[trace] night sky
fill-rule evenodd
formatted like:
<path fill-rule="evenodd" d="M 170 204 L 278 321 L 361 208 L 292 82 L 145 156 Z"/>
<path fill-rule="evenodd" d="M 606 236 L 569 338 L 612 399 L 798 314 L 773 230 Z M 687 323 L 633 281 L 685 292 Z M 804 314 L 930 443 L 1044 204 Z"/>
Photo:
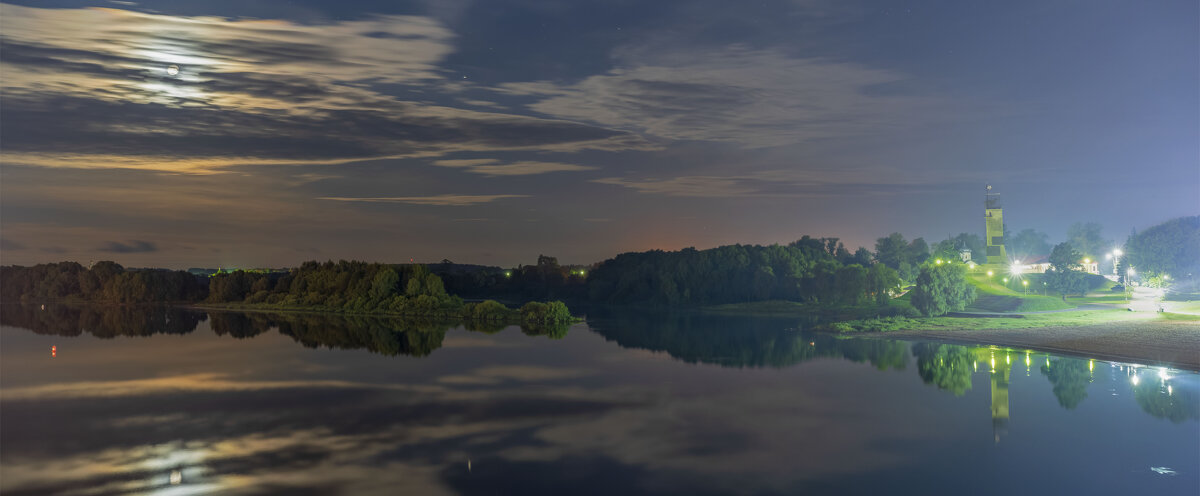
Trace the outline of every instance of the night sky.
<path fill-rule="evenodd" d="M 1009 229 L 1036 228 L 1061 241 L 1072 222 L 1098 221 L 1111 241 L 1177 216 L 1200 214 L 1200 12 L 1196 0 L 945 2 L 773 1 L 290 1 L 32 1 L 0 4 L 0 236 L 0 264 L 109 260 L 136 267 L 284 267 L 310 259 L 532 264 L 541 252 L 567 263 L 593 263 L 625 251 L 793 241 L 803 235 L 840 237 L 852 249 L 894 231 L 933 242 L 962 231 L 981 234 L 984 184 L 1002 193 Z"/>

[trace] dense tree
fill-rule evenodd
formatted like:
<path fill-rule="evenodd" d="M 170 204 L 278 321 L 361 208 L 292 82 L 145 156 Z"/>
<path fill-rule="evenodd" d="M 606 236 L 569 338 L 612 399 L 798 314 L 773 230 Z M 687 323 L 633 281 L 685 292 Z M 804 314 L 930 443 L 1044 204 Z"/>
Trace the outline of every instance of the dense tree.
<path fill-rule="evenodd" d="M 731 245 L 705 250 L 690 248 L 673 252 L 657 250 L 638 253 L 625 253 L 599 264 L 588 275 L 588 288 L 591 299 L 598 302 L 662 305 L 706 305 L 776 299 L 827 304 L 855 304 L 876 295 L 867 286 L 867 269 L 859 264 L 844 265 L 837 260 L 838 245 L 833 238 L 813 238 L 806 236 L 788 245 Z"/>
<path fill-rule="evenodd" d="M 1089 288 L 1088 275 L 1080 270 L 1083 255 L 1076 251 L 1071 243 L 1065 242 L 1055 246 L 1048 259 L 1052 269 L 1044 275 L 1045 281 L 1050 289 L 1060 293 L 1065 302 L 1066 294 L 1085 294 Z"/>
<path fill-rule="evenodd" d="M 1130 236 L 1125 245 L 1125 260 L 1139 272 L 1149 275 L 1158 275 L 1167 274 L 1178 280 L 1200 277 L 1200 215 L 1173 219 Z"/>
<path fill-rule="evenodd" d="M 921 238 L 917 238 L 908 243 L 900 233 L 893 233 L 888 236 L 877 239 L 875 246 L 876 261 L 897 270 L 901 278 L 906 281 L 911 281 L 915 279 L 920 265 L 930 258 L 929 245 Z"/>
<path fill-rule="evenodd" d="M 205 288 L 198 278 L 186 272 L 163 270 L 127 270 L 114 262 L 98 262 L 88 269 L 75 262 L 64 262 L 38 265 L 30 267 L 12 266 L 0 267 L 0 299 L 6 302 L 76 300 L 81 301 L 104 301 L 126 303 L 184 301 L 194 301 L 205 297 Z"/>
<path fill-rule="evenodd" d="M 870 267 L 867 272 L 866 286 L 868 295 L 874 298 L 876 304 L 881 305 L 886 305 L 890 299 L 892 292 L 898 290 L 901 283 L 899 275 L 895 270 L 882 264 L 875 264 Z"/>
<path fill-rule="evenodd" d="M 1110 241 L 1105 240 L 1102 236 L 1102 226 L 1096 222 L 1078 223 L 1071 224 L 1067 232 L 1067 241 L 1085 257 L 1095 260 L 1102 258 L 1112 244 Z"/>
<path fill-rule="evenodd" d="M 877 239 L 875 246 L 875 255 L 878 262 L 894 269 L 900 269 L 901 263 L 908 261 L 908 243 L 900 233 L 895 232 L 887 236 Z"/>
<path fill-rule="evenodd" d="M 982 239 L 978 235 L 969 233 L 961 233 L 957 235 L 950 237 L 935 244 L 931 249 L 931 258 L 947 260 L 959 260 L 961 257 L 960 251 L 964 249 L 970 250 L 971 254 L 971 260 L 977 263 L 984 263 L 986 259 L 985 245 Z"/>
<path fill-rule="evenodd" d="M 959 264 L 925 264 L 921 269 L 911 298 L 913 306 L 924 315 L 930 316 L 941 315 L 947 312 L 961 310 L 974 301 L 976 294 L 975 288 L 966 281 L 966 266 Z"/>
<path fill-rule="evenodd" d="M 1051 247 L 1048 241 L 1049 236 L 1045 233 L 1036 230 L 1031 228 L 1025 228 L 1013 235 L 1009 236 L 1005 235 L 1007 253 L 1015 258 L 1020 259 L 1026 259 L 1038 256 L 1049 254 Z"/>
<path fill-rule="evenodd" d="M 957 235 L 950 237 L 935 244 L 931 250 L 931 257 L 936 259 L 951 260 L 959 260 L 961 257 L 960 251 L 964 249 L 970 250 L 971 254 L 971 260 L 977 263 L 984 263 L 986 260 L 986 254 L 984 242 L 978 235 L 969 233 L 961 233 Z"/>
<path fill-rule="evenodd" d="M 850 261 L 845 263 L 849 263 L 858 264 L 864 266 L 870 266 L 873 264 L 874 254 L 869 250 L 863 247 L 859 247 L 854 253 Z"/>
<path fill-rule="evenodd" d="M 912 240 L 907 247 L 906 252 L 906 261 L 914 265 L 918 265 L 924 262 L 930 258 L 930 250 L 926 241 L 922 238 L 919 237 Z"/>

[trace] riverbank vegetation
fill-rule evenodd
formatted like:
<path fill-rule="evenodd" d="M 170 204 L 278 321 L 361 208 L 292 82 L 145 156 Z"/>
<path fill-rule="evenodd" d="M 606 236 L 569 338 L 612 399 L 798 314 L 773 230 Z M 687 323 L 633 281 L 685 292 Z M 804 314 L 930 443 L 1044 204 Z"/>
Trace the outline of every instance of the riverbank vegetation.
<path fill-rule="evenodd" d="M 7 303 L 61 301 L 101 301 L 121 303 L 173 302 L 178 301 L 199 301 L 208 295 L 207 281 L 186 272 L 161 269 L 127 269 L 112 261 L 100 261 L 87 268 L 76 262 L 40 264 L 31 267 L 13 266 L 0 267 L 0 299 Z"/>
<path fill-rule="evenodd" d="M 993 329 L 1022 329 L 1056 327 L 1071 327 L 1093 325 L 1116 322 L 1131 322 L 1155 319 L 1170 318 L 1162 314 L 1132 312 L 1122 309 L 1100 309 L 1038 314 L 1024 314 L 995 316 L 888 317 L 850 320 L 825 324 L 818 327 L 819 330 L 841 333 L 882 332 L 910 330 L 959 330 L 963 331 Z"/>
<path fill-rule="evenodd" d="M 521 323 L 531 325 L 549 325 L 574 321 L 565 304 L 559 301 L 547 302 L 528 302 L 518 309 L 511 309 L 497 301 L 464 302 L 462 298 L 447 293 L 440 277 L 432 273 L 423 265 L 392 265 L 351 261 L 321 263 L 310 261 L 285 274 L 253 274 L 239 271 L 210 277 L 209 296 L 203 303 L 208 306 L 286 310 L 300 310 L 355 314 L 376 314 L 502 323 Z"/>
<path fill-rule="evenodd" d="M 563 302 L 528 302 L 515 310 L 495 301 L 469 302 L 446 292 L 441 279 L 422 265 L 394 265 L 348 261 L 319 263 L 311 260 L 290 271 L 268 272 L 234 271 L 199 277 L 188 272 L 151 269 L 126 269 L 117 263 L 104 261 L 86 267 L 74 262 L 43 264 L 27 267 L 12 266 L 0 268 L 0 297 L 5 302 L 52 302 L 75 303 L 99 302 L 125 304 L 150 303 L 186 303 L 228 308 L 305 311 L 402 316 L 530 325 L 555 325 L 574 321 Z"/>

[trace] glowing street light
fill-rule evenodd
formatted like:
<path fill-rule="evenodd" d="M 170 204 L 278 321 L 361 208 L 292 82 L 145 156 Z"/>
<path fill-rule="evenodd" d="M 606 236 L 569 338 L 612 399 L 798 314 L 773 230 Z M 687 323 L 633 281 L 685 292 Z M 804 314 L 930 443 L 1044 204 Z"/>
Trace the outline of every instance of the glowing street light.
<path fill-rule="evenodd" d="M 1023 280 L 1022 283 L 1024 287 L 1024 291 L 1026 296 L 1027 296 L 1028 292 L 1027 290 L 1029 282 L 1028 280 Z"/>
<path fill-rule="evenodd" d="M 994 275 L 994 272 L 992 270 L 988 270 L 987 273 L 988 276 L 990 277 Z"/>
<path fill-rule="evenodd" d="M 1115 249 L 1107 254 L 1106 255 L 1106 259 L 1113 259 L 1113 274 L 1114 278 L 1118 276 L 1118 270 L 1119 260 L 1123 253 L 1121 249 Z"/>

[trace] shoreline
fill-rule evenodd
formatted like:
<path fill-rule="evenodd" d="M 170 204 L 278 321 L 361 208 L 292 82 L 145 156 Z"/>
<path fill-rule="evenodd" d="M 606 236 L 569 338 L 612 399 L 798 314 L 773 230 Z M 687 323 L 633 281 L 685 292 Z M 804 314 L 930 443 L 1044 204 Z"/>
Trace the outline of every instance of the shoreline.
<path fill-rule="evenodd" d="M 1075 326 L 1040 327 L 1016 329 L 905 330 L 856 334 L 863 337 L 927 340 L 966 345 L 990 345 L 1025 348 L 1057 354 L 1087 358 L 1161 366 L 1200 372 L 1200 321 L 1183 321 L 1148 320 Z"/>

